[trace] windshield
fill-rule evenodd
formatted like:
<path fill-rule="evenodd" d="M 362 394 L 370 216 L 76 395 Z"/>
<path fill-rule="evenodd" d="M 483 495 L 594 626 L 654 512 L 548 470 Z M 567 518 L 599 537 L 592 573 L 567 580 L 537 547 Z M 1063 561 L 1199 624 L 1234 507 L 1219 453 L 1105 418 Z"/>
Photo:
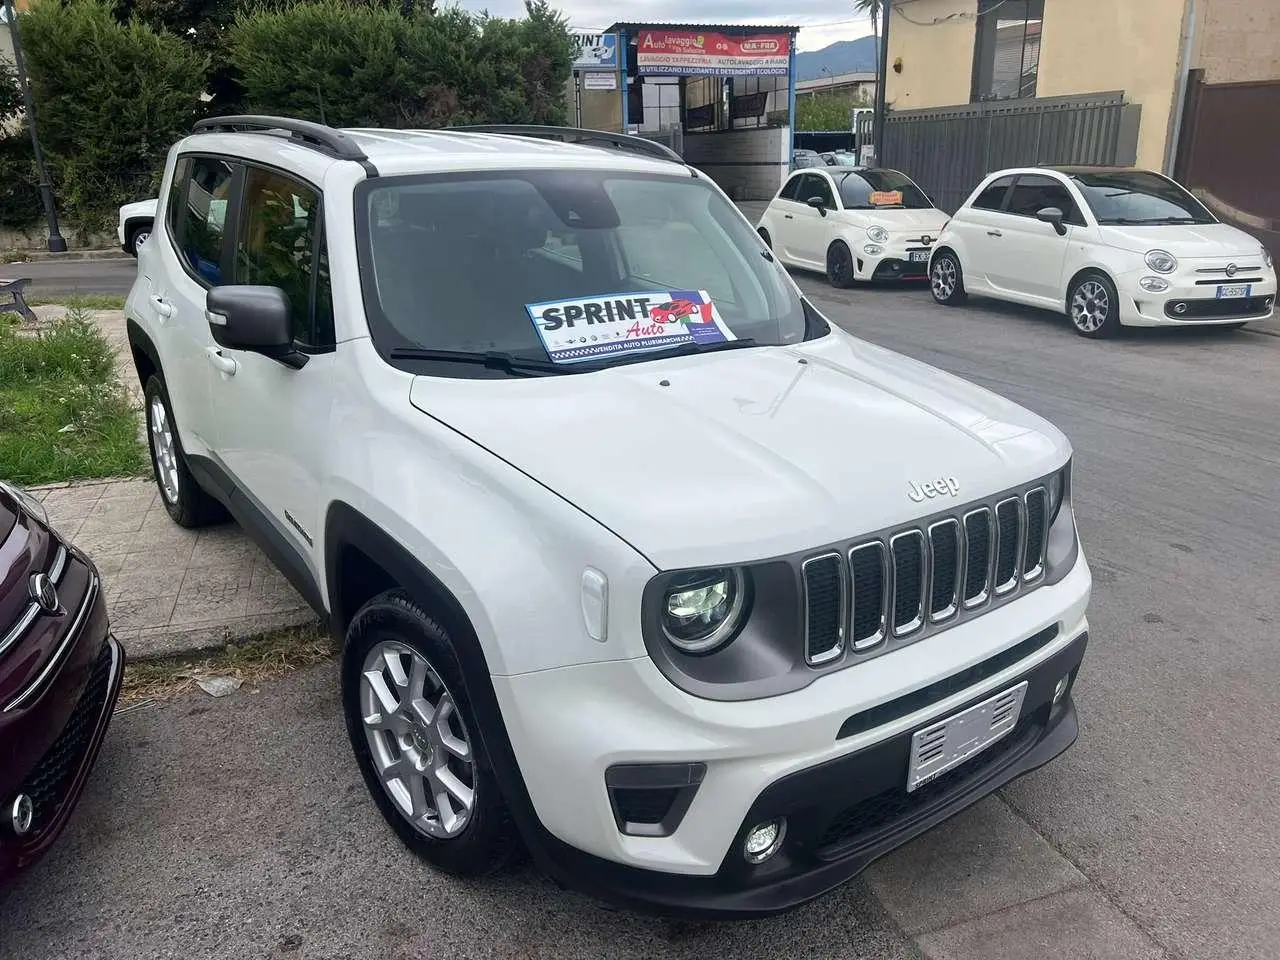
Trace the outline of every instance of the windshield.
<path fill-rule="evenodd" d="M 842 200 L 846 209 L 930 209 L 934 206 L 929 199 L 912 180 L 899 172 L 890 170 L 869 169 L 845 174 L 832 174 L 837 180 Z"/>
<path fill-rule="evenodd" d="M 1174 223 L 1205 224 L 1217 222 L 1216 218 L 1192 195 L 1176 183 L 1150 172 L 1137 171 L 1079 173 L 1073 174 L 1073 179 L 1100 224 L 1162 224 Z"/>
<path fill-rule="evenodd" d="M 607 363 L 655 357 L 654 350 L 715 346 L 748 339 L 759 345 L 795 343 L 817 328 L 786 275 L 732 205 L 705 183 L 690 177 L 556 170 L 376 179 L 363 184 L 357 212 L 363 289 L 374 341 L 385 355 L 428 351 L 507 355 L 544 364 Z M 460 364 L 443 375 L 485 376 Z"/>

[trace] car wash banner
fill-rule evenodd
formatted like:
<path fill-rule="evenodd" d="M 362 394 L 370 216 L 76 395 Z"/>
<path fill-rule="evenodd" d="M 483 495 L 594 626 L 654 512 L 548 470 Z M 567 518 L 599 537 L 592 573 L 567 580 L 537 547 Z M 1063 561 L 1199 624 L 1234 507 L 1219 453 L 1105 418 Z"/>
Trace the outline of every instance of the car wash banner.
<path fill-rule="evenodd" d="M 782 76 L 787 74 L 791 50 L 791 36 L 785 33 L 752 35 L 733 37 L 718 33 L 653 29 L 640 31 L 637 37 L 637 69 L 639 74 L 699 76 Z"/>
<path fill-rule="evenodd" d="M 735 340 L 735 334 L 726 326 L 707 291 L 653 290 L 529 304 L 526 309 L 551 360 L 558 363 L 574 363 L 634 352 L 667 348 L 684 344 L 710 345 Z"/>

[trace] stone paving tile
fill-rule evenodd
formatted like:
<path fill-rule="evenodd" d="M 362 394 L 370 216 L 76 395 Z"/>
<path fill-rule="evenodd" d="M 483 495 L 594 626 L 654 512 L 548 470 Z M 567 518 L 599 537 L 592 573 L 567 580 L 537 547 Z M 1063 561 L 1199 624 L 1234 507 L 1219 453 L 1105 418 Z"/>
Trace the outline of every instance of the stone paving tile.
<path fill-rule="evenodd" d="M 1125 960 L 1162 960 L 1166 955 L 1129 919 L 1093 888 L 1075 888 L 1025 903 L 918 938 L 917 943 L 930 960 Z"/>
<path fill-rule="evenodd" d="M 873 865 L 866 874 L 870 885 L 895 920 L 911 935 L 942 928 L 1086 883 L 1086 877 L 997 797 L 988 798 Z"/>
<path fill-rule="evenodd" d="M 95 560 L 101 574 L 112 628 L 134 657 L 171 655 L 205 649 L 273 630 L 316 622 L 315 612 L 234 523 L 191 531 L 173 523 L 150 477 L 45 486 L 32 491 L 44 504 L 59 531 Z"/>

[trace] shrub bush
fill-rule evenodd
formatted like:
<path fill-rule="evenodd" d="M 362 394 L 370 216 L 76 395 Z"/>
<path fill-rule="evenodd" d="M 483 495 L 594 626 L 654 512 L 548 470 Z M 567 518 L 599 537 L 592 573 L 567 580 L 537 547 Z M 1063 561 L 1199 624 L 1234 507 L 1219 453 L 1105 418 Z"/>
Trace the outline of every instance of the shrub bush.
<path fill-rule="evenodd" d="M 23 104 L 15 73 L 8 63 L 0 58 L 0 226 L 22 229 L 36 223 L 41 211 L 33 153 L 29 133 L 24 123 L 6 124 Z"/>
<path fill-rule="evenodd" d="M 171 35 L 157 32 L 138 22 L 117 23 L 109 6 L 101 0 L 42 0 L 20 20 L 42 142 L 62 211 L 74 225 L 87 229 L 103 229 L 112 223 L 119 204 L 155 195 L 168 148 L 187 132 L 199 112 L 208 60 Z"/>
<path fill-rule="evenodd" d="M 434 15 L 421 8 L 406 15 L 398 5 L 353 5 L 337 0 L 257 8 L 242 13 L 231 32 L 232 62 L 244 87 L 248 107 L 255 112 L 284 114 L 341 126 L 436 127 L 466 122 L 564 123 L 564 92 L 571 68 L 573 49 L 564 19 L 544 2 L 526 2 L 527 18 L 515 20 L 473 15 L 454 7 Z"/>

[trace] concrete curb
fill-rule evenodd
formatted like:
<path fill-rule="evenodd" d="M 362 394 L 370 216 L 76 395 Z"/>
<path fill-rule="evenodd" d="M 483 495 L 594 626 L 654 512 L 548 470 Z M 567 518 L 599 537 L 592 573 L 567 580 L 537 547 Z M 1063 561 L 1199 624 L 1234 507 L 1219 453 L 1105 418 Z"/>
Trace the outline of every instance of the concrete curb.
<path fill-rule="evenodd" d="M 249 641 L 289 628 L 313 627 L 320 631 L 328 628 L 311 610 L 287 610 L 279 613 L 236 618 L 232 620 L 193 625 L 185 628 L 159 627 L 134 630 L 112 630 L 114 634 L 124 647 L 131 663 L 195 657 L 218 652 L 228 644 Z"/>
<path fill-rule="evenodd" d="M 71 250 L 59 253 L 44 251 L 19 251 L 24 259 L 16 263 L 29 262 L 89 261 L 96 260 L 116 260 L 131 259 L 130 255 L 119 249 L 89 249 L 84 250 Z"/>

